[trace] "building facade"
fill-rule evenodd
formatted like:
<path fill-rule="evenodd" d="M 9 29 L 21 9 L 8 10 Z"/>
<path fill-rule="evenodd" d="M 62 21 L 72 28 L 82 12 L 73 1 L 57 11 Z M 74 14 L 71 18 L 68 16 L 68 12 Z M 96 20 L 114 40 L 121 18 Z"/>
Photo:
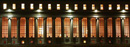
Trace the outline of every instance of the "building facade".
<path fill-rule="evenodd" d="M 90 44 L 126 44 L 124 45 L 130 44 L 130 9 L 130 2 L 127 0 L 121 1 L 106 1 L 102 0 L 98 1 L 97 0 L 93 1 L 87 0 L 89 1 L 82 0 L 84 1 L 57 1 L 44 1 L 40 0 L 24 1 L 20 0 L 22 1 L 13 0 L 15 1 L 10 1 L 6 0 L 8 1 L 1 1 L 0 4 L 0 44 L 3 45 L 38 45 L 63 44 L 69 44 L 80 45 L 85 44 L 83 45 Z"/>

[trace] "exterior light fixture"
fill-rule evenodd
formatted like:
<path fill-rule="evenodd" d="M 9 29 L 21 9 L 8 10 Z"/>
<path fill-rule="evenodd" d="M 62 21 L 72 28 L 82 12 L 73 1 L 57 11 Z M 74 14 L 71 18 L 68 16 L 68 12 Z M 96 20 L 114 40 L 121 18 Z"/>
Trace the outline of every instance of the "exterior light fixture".
<path fill-rule="evenodd" d="M 37 12 L 41 12 L 43 11 L 39 9 L 37 10 L 35 11 Z"/>
<path fill-rule="evenodd" d="M 96 17 L 96 19 L 100 16 L 94 16 L 92 17 Z"/>
<path fill-rule="evenodd" d="M 125 10 L 121 10 L 122 13 L 128 12 Z"/>
<path fill-rule="evenodd" d="M 74 16 L 66 16 L 72 18 Z"/>
<path fill-rule="evenodd" d="M 97 10 L 92 11 L 96 13 L 100 11 Z"/>
<path fill-rule="evenodd" d="M 13 10 L 9 9 L 7 9 L 6 12 L 13 12 Z"/>
<path fill-rule="evenodd" d="M 75 12 L 70 9 L 65 12 Z"/>
<path fill-rule="evenodd" d="M 125 18 L 127 16 L 122 16 L 120 17 Z"/>

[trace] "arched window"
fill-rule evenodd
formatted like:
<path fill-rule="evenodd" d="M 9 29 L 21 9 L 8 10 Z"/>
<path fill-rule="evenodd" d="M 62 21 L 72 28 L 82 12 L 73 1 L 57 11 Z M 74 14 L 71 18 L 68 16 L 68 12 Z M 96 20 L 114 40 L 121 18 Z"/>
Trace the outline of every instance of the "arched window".
<path fill-rule="evenodd" d="M 25 17 L 21 17 L 20 22 L 20 38 L 26 38 L 26 18 Z"/>
<path fill-rule="evenodd" d="M 108 18 L 107 21 L 107 29 L 108 37 L 113 37 L 112 33 L 113 35 L 112 31 L 113 33 L 112 29 L 113 31 L 112 26 L 112 18 Z"/>
<path fill-rule="evenodd" d="M 8 18 L 4 17 L 2 19 L 2 38 L 8 38 Z"/>
<path fill-rule="evenodd" d="M 73 37 L 79 37 L 79 22 L 78 18 L 73 18 Z"/>
<path fill-rule="evenodd" d="M 124 33 L 125 37 L 129 37 L 129 18 L 125 18 L 124 21 Z"/>
<path fill-rule="evenodd" d="M 11 21 L 11 38 L 17 38 L 17 18 L 12 18 Z"/>
<path fill-rule="evenodd" d="M 34 33 L 35 35 L 35 30 L 34 26 L 35 22 L 34 24 L 34 18 L 29 18 L 29 38 L 34 38 L 35 37 Z"/>
<path fill-rule="evenodd" d="M 64 21 L 64 37 L 70 37 L 70 18 L 65 18 Z"/>
<path fill-rule="evenodd" d="M 91 18 L 91 37 L 96 37 L 96 18 Z"/>
<path fill-rule="evenodd" d="M 38 18 L 38 38 L 43 38 L 44 36 L 43 35 L 44 31 L 43 28 L 44 26 L 43 21 L 44 23 L 43 18 Z"/>
<path fill-rule="evenodd" d="M 49 17 L 47 19 L 47 37 L 52 37 L 52 19 L 53 18 Z"/>
<path fill-rule="evenodd" d="M 104 37 L 104 18 L 99 18 L 99 37 Z"/>
<path fill-rule="evenodd" d="M 57 37 L 61 37 L 61 17 L 60 19 L 59 17 L 55 19 L 55 36 Z"/>
<path fill-rule="evenodd" d="M 88 33 L 87 24 L 87 18 L 83 18 L 82 21 L 82 37 L 88 37 Z"/>
<path fill-rule="evenodd" d="M 118 18 L 116 20 L 116 37 L 121 37 L 121 20 L 122 19 Z"/>

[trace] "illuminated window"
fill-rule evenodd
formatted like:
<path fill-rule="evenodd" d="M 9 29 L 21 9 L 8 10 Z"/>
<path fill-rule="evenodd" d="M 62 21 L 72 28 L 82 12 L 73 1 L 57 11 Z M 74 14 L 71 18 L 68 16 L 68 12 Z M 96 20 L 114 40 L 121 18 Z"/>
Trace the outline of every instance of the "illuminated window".
<path fill-rule="evenodd" d="M 66 10 L 69 10 L 69 4 L 66 4 Z"/>
<path fill-rule="evenodd" d="M 120 4 L 117 4 L 117 10 L 120 10 Z"/>
<path fill-rule="evenodd" d="M 26 18 L 25 17 L 21 17 L 20 22 L 20 38 L 25 38 L 26 36 Z"/>
<path fill-rule="evenodd" d="M 34 8 L 34 4 L 31 3 L 30 5 L 30 9 L 33 10 Z"/>
<path fill-rule="evenodd" d="M 87 24 L 87 18 L 83 18 L 82 21 L 82 37 L 88 37 L 88 33 Z"/>
<path fill-rule="evenodd" d="M 42 9 L 42 4 L 39 4 L 39 9 L 42 10 L 43 8 Z"/>
<path fill-rule="evenodd" d="M 48 10 L 51 10 L 51 4 L 48 4 Z"/>
<path fill-rule="evenodd" d="M 2 38 L 8 38 L 8 18 L 3 17 L 2 20 Z"/>
<path fill-rule="evenodd" d="M 64 37 L 70 37 L 70 18 L 65 18 L 64 21 Z"/>
<path fill-rule="evenodd" d="M 125 4 L 125 10 L 129 10 L 129 8 L 128 4 Z"/>
<path fill-rule="evenodd" d="M 35 36 L 34 37 L 35 32 L 34 34 L 35 31 L 34 24 L 34 18 L 29 18 L 29 38 L 34 38 Z"/>
<path fill-rule="evenodd" d="M 24 10 L 25 8 L 25 4 L 23 2 L 21 5 L 21 9 Z"/>
<path fill-rule="evenodd" d="M 112 4 L 109 4 L 108 6 L 109 8 L 107 9 L 112 10 Z"/>
<path fill-rule="evenodd" d="M 95 10 L 95 4 L 92 4 L 92 10 Z"/>
<path fill-rule="evenodd" d="M 57 4 L 57 10 L 60 10 L 60 4 Z"/>
<path fill-rule="evenodd" d="M 99 37 L 104 37 L 104 18 L 99 18 Z"/>
<path fill-rule="evenodd" d="M 11 21 L 11 38 L 17 38 L 17 18 L 12 18 Z"/>
<path fill-rule="evenodd" d="M 107 21 L 107 29 L 108 37 L 113 37 L 112 34 L 112 29 L 113 31 L 112 26 L 112 18 L 108 18 Z"/>
<path fill-rule="evenodd" d="M 83 10 L 87 10 L 87 5 L 85 4 L 83 4 Z"/>
<path fill-rule="evenodd" d="M 7 4 L 5 3 L 3 3 L 3 9 L 7 9 Z"/>
<path fill-rule="evenodd" d="M 91 28 L 91 37 L 96 37 L 96 18 L 91 18 L 91 26 L 90 24 Z"/>
<path fill-rule="evenodd" d="M 116 37 L 121 37 L 121 23 L 119 22 L 121 22 L 120 18 L 117 18 L 116 21 Z"/>
<path fill-rule="evenodd" d="M 49 17 L 47 19 L 47 37 L 52 37 L 52 19 L 53 18 Z"/>
<path fill-rule="evenodd" d="M 43 22 L 43 18 L 39 18 L 38 21 L 38 38 L 43 38 L 43 32 L 44 34 L 43 30 L 44 32 L 43 27 L 44 27 Z"/>
<path fill-rule="evenodd" d="M 104 10 L 104 8 L 103 4 L 100 4 L 100 10 Z"/>
<path fill-rule="evenodd" d="M 57 37 L 61 37 L 61 18 L 56 18 L 55 21 L 55 36 Z"/>
<path fill-rule="evenodd" d="M 78 4 L 73 5 L 76 7 L 73 9 L 78 10 Z"/>
<path fill-rule="evenodd" d="M 16 9 L 16 4 L 12 4 L 12 9 Z"/>
<path fill-rule="evenodd" d="M 125 37 L 129 37 L 129 18 L 125 18 L 124 21 L 124 33 Z"/>
<path fill-rule="evenodd" d="M 79 22 L 78 18 L 74 18 L 73 21 L 73 37 L 79 37 Z"/>

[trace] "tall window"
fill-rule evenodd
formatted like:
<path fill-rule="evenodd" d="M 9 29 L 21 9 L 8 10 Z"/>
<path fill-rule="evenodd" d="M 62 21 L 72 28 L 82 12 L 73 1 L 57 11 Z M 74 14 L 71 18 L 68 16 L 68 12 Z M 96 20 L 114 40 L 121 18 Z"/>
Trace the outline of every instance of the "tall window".
<path fill-rule="evenodd" d="M 47 37 L 52 37 L 52 19 L 53 18 L 49 17 L 47 19 Z"/>
<path fill-rule="evenodd" d="M 82 21 L 82 37 L 88 37 L 88 33 L 87 24 L 87 18 L 83 18 Z"/>
<path fill-rule="evenodd" d="M 92 10 L 95 10 L 95 4 L 92 4 Z"/>
<path fill-rule="evenodd" d="M 83 4 L 83 10 L 87 10 L 87 5 L 85 4 Z"/>
<path fill-rule="evenodd" d="M 60 4 L 57 4 L 57 10 L 60 10 Z"/>
<path fill-rule="evenodd" d="M 66 4 L 66 10 L 69 10 L 69 4 Z"/>
<path fill-rule="evenodd" d="M 65 18 L 64 21 L 64 37 L 70 37 L 70 18 Z"/>
<path fill-rule="evenodd" d="M 11 38 L 17 38 L 17 18 L 12 18 L 11 23 Z"/>
<path fill-rule="evenodd" d="M 112 29 L 113 31 L 112 26 L 112 18 L 108 18 L 107 21 L 107 31 L 108 35 L 106 36 L 111 37 L 113 37 L 112 32 L 113 32 Z"/>
<path fill-rule="evenodd" d="M 21 17 L 20 22 L 20 38 L 26 38 L 26 18 L 25 17 Z"/>
<path fill-rule="evenodd" d="M 5 3 L 3 3 L 3 9 L 7 9 L 7 4 Z"/>
<path fill-rule="evenodd" d="M 104 8 L 103 4 L 100 4 L 100 10 L 104 10 Z"/>
<path fill-rule="evenodd" d="M 117 4 L 117 10 L 120 10 L 120 4 Z"/>
<path fill-rule="evenodd" d="M 79 22 L 78 18 L 74 18 L 73 21 L 73 37 L 79 37 Z"/>
<path fill-rule="evenodd" d="M 42 4 L 39 4 L 39 9 L 42 10 L 43 8 L 42 9 Z"/>
<path fill-rule="evenodd" d="M 57 37 L 61 37 L 61 18 L 56 18 L 55 21 L 55 36 Z"/>
<path fill-rule="evenodd" d="M 44 34 L 43 30 L 44 32 L 43 28 L 44 26 L 43 22 L 43 18 L 39 18 L 38 21 L 38 38 L 43 38 L 43 32 Z"/>
<path fill-rule="evenodd" d="M 25 4 L 23 2 L 21 5 L 21 9 L 24 10 L 25 8 Z"/>
<path fill-rule="evenodd" d="M 34 24 L 34 18 L 29 18 L 29 38 L 34 38 L 35 36 L 34 37 L 35 32 L 34 34 L 35 31 Z"/>
<path fill-rule="evenodd" d="M 2 38 L 8 38 L 8 18 L 3 17 L 2 20 Z"/>
<path fill-rule="evenodd" d="M 12 4 L 12 9 L 16 9 L 16 4 Z"/>
<path fill-rule="evenodd" d="M 108 7 L 109 7 L 108 10 L 112 10 L 112 4 L 109 4 Z"/>
<path fill-rule="evenodd" d="M 73 5 L 76 7 L 73 9 L 78 10 L 78 4 Z"/>
<path fill-rule="evenodd" d="M 51 4 L 48 4 L 48 10 L 51 10 Z"/>
<path fill-rule="evenodd" d="M 104 37 L 104 18 L 99 18 L 99 37 Z"/>
<path fill-rule="evenodd" d="M 121 37 L 121 22 L 120 18 L 117 18 L 116 21 L 116 37 Z"/>
<path fill-rule="evenodd" d="M 33 10 L 34 8 L 34 4 L 32 2 L 30 5 L 30 9 Z"/>
<path fill-rule="evenodd" d="M 125 10 L 129 10 L 129 5 L 127 4 L 125 4 Z"/>
<path fill-rule="evenodd" d="M 124 33 L 125 37 L 129 37 L 129 18 L 125 18 L 124 21 Z"/>
<path fill-rule="evenodd" d="M 96 18 L 91 18 L 91 37 L 96 37 Z"/>

